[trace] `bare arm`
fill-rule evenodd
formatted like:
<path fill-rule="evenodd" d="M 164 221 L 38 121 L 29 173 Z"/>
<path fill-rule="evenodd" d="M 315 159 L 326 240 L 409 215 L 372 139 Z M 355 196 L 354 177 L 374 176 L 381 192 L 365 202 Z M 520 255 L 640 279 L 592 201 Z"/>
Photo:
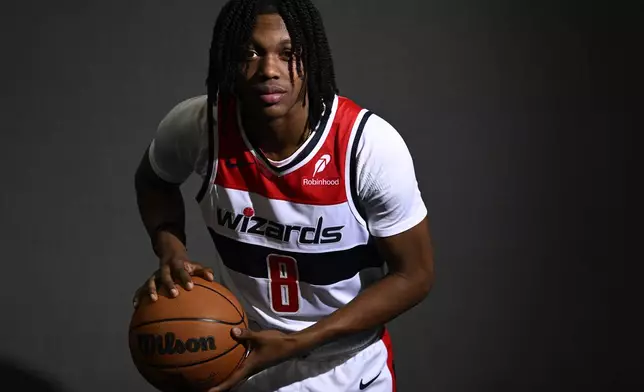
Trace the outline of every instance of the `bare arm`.
<path fill-rule="evenodd" d="M 181 102 L 171 109 L 159 124 L 155 137 L 143 156 L 135 174 L 135 185 L 137 201 L 140 216 L 158 256 L 167 247 L 174 251 L 185 250 L 186 237 L 185 232 L 185 206 L 180 186 L 195 170 L 196 161 L 200 150 L 202 133 L 200 125 L 205 107 L 205 97 L 194 97 Z"/>
<path fill-rule="evenodd" d="M 157 297 L 157 279 L 168 288 L 173 296 L 179 295 L 174 282 L 178 280 L 185 289 L 192 289 L 190 274 L 197 275 L 213 280 L 212 271 L 196 263 L 188 261 L 186 246 L 185 219 L 185 205 L 180 186 L 195 170 L 196 158 L 200 148 L 199 114 L 201 110 L 203 100 L 198 98 L 184 101 L 171 110 L 161 122 L 154 139 L 150 146 L 145 152 L 135 173 L 135 189 L 138 208 L 141 219 L 151 241 L 154 252 L 159 258 L 159 269 L 150 277 L 142 288 L 155 301 Z"/>
<path fill-rule="evenodd" d="M 428 295 L 434 282 L 434 270 L 433 253 L 428 222 L 426 217 L 422 222 L 411 229 L 400 234 L 389 237 L 376 239 L 378 247 L 387 261 L 390 271 L 383 279 L 369 287 L 351 302 L 342 308 L 308 328 L 294 335 L 296 343 L 301 350 L 307 350 L 327 341 L 346 335 L 373 328 L 385 324 L 416 305 Z"/>
<path fill-rule="evenodd" d="M 371 116 L 358 149 L 358 193 L 366 214 L 367 224 L 382 257 L 387 263 L 390 272 L 380 281 L 365 289 L 351 302 L 297 335 L 301 339 L 300 344 L 307 349 L 338 337 L 370 329 L 385 324 L 416 305 L 428 295 L 434 283 L 434 261 L 427 212 L 417 184 L 412 158 L 402 138 L 393 127 L 377 116 Z"/>
<path fill-rule="evenodd" d="M 148 155 L 150 149 L 146 149 L 145 153 L 135 174 L 135 187 L 138 209 L 144 226 L 150 238 L 155 253 L 160 257 L 164 250 L 185 251 L 186 236 L 185 231 L 185 207 L 180 185 L 167 182 L 159 177 L 152 169 Z"/>

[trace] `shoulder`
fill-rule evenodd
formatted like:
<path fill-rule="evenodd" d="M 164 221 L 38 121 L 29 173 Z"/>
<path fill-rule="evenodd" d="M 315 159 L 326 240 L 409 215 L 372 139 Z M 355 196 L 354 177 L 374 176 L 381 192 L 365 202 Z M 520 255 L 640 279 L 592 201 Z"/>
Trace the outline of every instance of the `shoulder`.
<path fill-rule="evenodd" d="M 183 182 L 191 172 L 200 173 L 205 170 L 207 162 L 208 132 L 207 123 L 207 96 L 201 95 L 191 97 L 180 101 L 168 110 L 158 125 L 156 133 L 151 143 L 149 156 L 152 166 L 160 177 L 172 182 Z"/>
<path fill-rule="evenodd" d="M 202 131 L 207 120 L 206 106 L 207 102 L 207 95 L 199 95 L 182 100 L 173 106 L 165 115 L 159 124 L 159 128 L 168 128 L 174 132 L 197 132 Z"/>
<path fill-rule="evenodd" d="M 355 148 L 354 153 L 361 155 L 377 153 L 377 154 L 386 153 L 388 150 L 388 143 L 394 143 L 391 147 L 398 148 L 407 148 L 401 135 L 395 127 L 377 113 L 369 108 L 363 106 L 350 98 L 343 96 L 337 96 L 338 107 L 336 113 L 336 117 L 335 121 L 349 121 L 353 123 L 353 132 L 355 135 L 351 138 Z"/>
<path fill-rule="evenodd" d="M 370 111 L 364 111 L 365 116 L 361 122 L 362 129 L 356 132 L 354 161 L 356 176 L 357 202 L 362 205 L 366 214 L 365 218 L 371 234 L 377 237 L 384 237 L 398 234 L 412 227 L 423 219 L 427 212 L 418 184 L 413 158 L 407 144 L 399 131 L 384 118 Z"/>
<path fill-rule="evenodd" d="M 364 166 L 376 168 L 377 167 L 403 161 L 411 161 L 412 159 L 410 151 L 406 142 L 399 130 L 389 122 L 378 114 L 368 109 L 363 109 L 363 115 L 359 118 L 360 122 L 354 138 L 356 159 Z"/>

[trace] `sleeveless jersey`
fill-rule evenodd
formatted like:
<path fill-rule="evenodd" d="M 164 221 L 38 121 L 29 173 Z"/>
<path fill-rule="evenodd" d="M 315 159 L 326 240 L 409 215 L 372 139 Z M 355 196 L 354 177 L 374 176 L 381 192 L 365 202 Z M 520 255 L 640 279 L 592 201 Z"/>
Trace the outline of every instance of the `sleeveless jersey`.
<path fill-rule="evenodd" d="M 250 144 L 240 124 L 239 113 L 234 103 L 228 108 L 217 107 L 219 120 L 223 114 L 236 121 L 219 122 L 210 138 L 210 160 L 204 183 L 197 200 L 223 266 L 221 280 L 238 296 L 250 319 L 264 327 L 292 331 L 302 330 L 347 304 L 368 286 L 384 276 L 384 262 L 376 250 L 356 198 L 355 150 L 363 128 L 371 113 L 345 97 L 336 96 L 332 106 L 328 108 L 307 143 L 288 164 L 277 168 Z"/>

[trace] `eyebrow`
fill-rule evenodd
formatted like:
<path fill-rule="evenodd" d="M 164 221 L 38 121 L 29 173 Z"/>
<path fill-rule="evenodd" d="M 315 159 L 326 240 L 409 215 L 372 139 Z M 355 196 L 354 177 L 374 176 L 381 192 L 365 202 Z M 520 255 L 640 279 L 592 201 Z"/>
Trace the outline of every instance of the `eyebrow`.
<path fill-rule="evenodd" d="M 280 46 L 290 44 L 288 45 L 292 44 L 292 40 L 289 38 L 285 38 L 281 40 L 280 40 L 278 44 Z M 257 41 L 252 38 L 251 38 L 249 42 L 249 45 L 256 46 L 262 46 Z"/>

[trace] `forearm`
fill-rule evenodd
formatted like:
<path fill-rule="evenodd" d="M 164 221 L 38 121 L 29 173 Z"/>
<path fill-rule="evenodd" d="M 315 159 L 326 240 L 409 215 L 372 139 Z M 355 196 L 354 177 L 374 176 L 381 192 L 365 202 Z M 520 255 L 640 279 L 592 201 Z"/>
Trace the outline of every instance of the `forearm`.
<path fill-rule="evenodd" d="M 385 324 L 416 305 L 425 298 L 431 289 L 432 281 L 431 276 L 422 273 L 414 274 L 408 274 L 392 273 L 368 288 L 349 303 L 328 316 L 322 319 L 312 326 L 295 334 L 303 350 L 307 350 L 333 339 L 374 328 Z"/>
<path fill-rule="evenodd" d="M 178 249 L 185 248 L 185 207 L 183 197 L 179 186 L 162 182 L 151 177 L 144 166 L 137 171 L 135 179 L 135 184 L 137 203 L 141 220 L 150 238 L 154 251 L 159 255 L 169 249 Z"/>

